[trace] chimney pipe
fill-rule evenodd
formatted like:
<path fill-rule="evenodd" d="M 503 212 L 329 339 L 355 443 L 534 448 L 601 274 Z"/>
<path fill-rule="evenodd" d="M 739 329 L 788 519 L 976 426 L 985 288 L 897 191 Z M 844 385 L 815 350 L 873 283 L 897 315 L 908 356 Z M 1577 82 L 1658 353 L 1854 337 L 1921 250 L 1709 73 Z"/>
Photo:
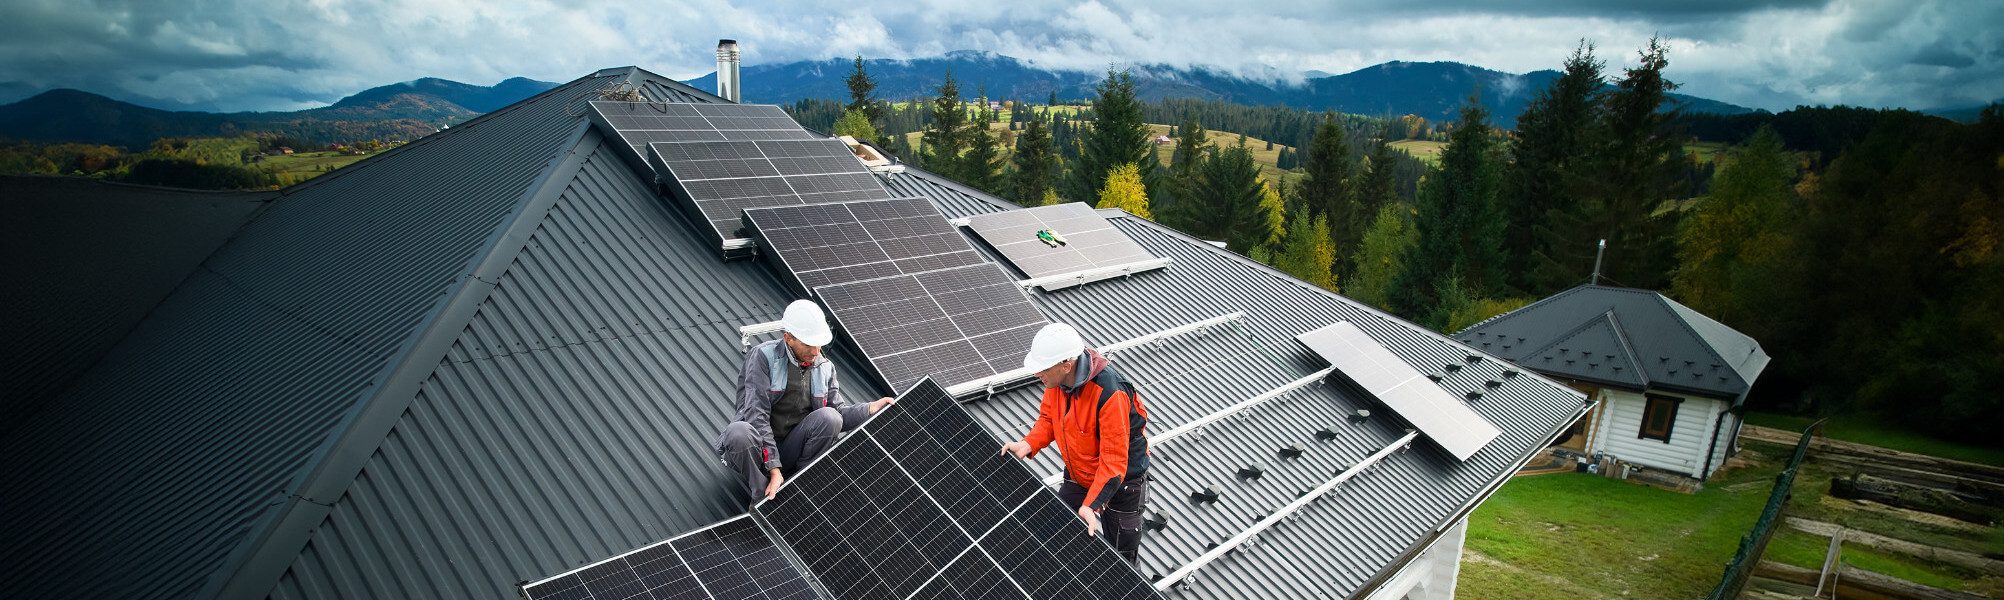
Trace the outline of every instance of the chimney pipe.
<path fill-rule="evenodd" d="M 717 77 L 718 95 L 734 103 L 741 101 L 741 94 L 739 73 L 740 61 L 740 54 L 736 41 L 729 39 L 720 39 L 717 49 L 717 58 L 718 62 Z"/>
<path fill-rule="evenodd" d="M 1593 270 L 1591 284 L 1597 285 L 1600 278 L 1600 271 L 1602 258 L 1606 247 L 1605 238 L 1598 241 L 1598 247 L 1596 257 L 1596 261 Z"/>

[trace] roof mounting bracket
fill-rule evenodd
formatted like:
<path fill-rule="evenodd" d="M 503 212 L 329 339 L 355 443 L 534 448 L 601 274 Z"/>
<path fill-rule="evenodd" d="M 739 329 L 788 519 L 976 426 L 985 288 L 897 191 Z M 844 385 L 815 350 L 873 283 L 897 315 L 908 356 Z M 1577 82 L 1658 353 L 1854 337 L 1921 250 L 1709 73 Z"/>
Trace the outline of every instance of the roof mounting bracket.
<path fill-rule="evenodd" d="M 780 331 L 784 329 L 783 321 L 773 321 L 742 326 L 739 330 L 741 336 L 740 343 L 748 349 L 751 345 L 751 338 L 758 335 Z"/>

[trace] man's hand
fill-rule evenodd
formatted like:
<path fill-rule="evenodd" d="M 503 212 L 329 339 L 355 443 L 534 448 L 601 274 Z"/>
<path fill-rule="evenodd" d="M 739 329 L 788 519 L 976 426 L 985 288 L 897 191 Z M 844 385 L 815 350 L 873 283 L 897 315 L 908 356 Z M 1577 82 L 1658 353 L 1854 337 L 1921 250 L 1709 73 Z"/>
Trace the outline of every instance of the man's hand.
<path fill-rule="evenodd" d="M 890 397 L 885 397 L 869 403 L 868 413 L 873 415 L 883 408 L 895 403 L 897 399 Z"/>
<path fill-rule="evenodd" d="M 1081 519 L 1085 521 L 1088 531 L 1088 537 L 1095 535 L 1099 525 L 1099 521 L 1097 512 L 1091 509 L 1089 505 L 1079 507 L 1078 514 Z"/>
<path fill-rule="evenodd" d="M 784 479 L 780 469 L 771 469 L 769 472 L 769 482 L 765 490 L 765 496 L 767 500 L 773 499 L 783 483 Z"/>
<path fill-rule="evenodd" d="M 1027 443 L 1020 440 L 1004 444 L 1001 449 L 1002 454 L 1012 454 L 1018 458 L 1025 458 L 1031 453 L 1032 449 Z"/>

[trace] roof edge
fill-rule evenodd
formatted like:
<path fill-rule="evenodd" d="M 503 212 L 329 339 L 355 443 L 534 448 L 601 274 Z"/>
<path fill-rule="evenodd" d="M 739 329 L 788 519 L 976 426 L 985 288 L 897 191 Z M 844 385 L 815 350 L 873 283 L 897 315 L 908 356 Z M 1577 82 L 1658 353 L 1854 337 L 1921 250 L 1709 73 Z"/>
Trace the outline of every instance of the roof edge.
<path fill-rule="evenodd" d="M 252 530 L 252 539 L 233 552 L 224 569 L 217 571 L 196 598 L 261 598 L 269 595 L 377 449 L 408 408 L 422 383 L 432 374 L 483 303 L 569 183 L 564 173 L 575 173 L 603 138 L 584 120 L 523 193 L 512 218 L 496 227 L 488 240 L 455 279 L 459 282 L 422 322 L 422 329 L 386 362 L 372 394 L 358 405 L 325 441 L 282 506 L 275 507 Z"/>
<path fill-rule="evenodd" d="M 622 70 L 627 70 L 627 82 L 634 83 L 634 75 L 644 74 L 663 82 L 669 87 L 675 88 L 681 92 L 700 97 L 714 103 L 725 104 L 739 104 L 713 93 L 702 90 L 670 77 L 663 76 L 659 74 L 637 66 L 627 66 L 608 69 L 603 69 L 598 73 L 616 72 Z"/>

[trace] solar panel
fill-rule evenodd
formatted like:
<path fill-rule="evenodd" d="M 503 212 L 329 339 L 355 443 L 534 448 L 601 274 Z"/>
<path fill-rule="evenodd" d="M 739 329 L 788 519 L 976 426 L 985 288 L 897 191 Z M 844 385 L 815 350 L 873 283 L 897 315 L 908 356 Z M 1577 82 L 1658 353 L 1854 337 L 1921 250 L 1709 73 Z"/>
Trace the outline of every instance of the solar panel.
<path fill-rule="evenodd" d="M 1159 598 L 1158 594 L 1102 541 L 1089 536 L 1073 511 L 1044 489 L 1022 463 L 999 454 L 999 442 L 985 432 L 941 387 L 928 378 L 917 384 L 890 407 L 791 480 L 776 498 L 756 507 L 829 592 L 841 599 L 902 598 Z"/>
<path fill-rule="evenodd" d="M 664 103 L 592 101 L 590 105 L 598 122 L 611 129 L 611 133 L 633 148 L 637 156 L 645 157 L 647 144 L 657 142 L 788 140 L 810 140 L 822 138 L 801 127 L 779 107 L 770 105 Z"/>
<path fill-rule="evenodd" d="M 721 240 L 748 237 L 741 224 L 742 211 L 751 208 L 807 205 L 892 198 L 876 177 L 870 174 L 843 142 L 830 139 L 808 140 L 719 141 L 705 142 L 655 143 L 648 145 L 648 164 L 680 186 L 696 213 L 716 230 Z"/>
<path fill-rule="evenodd" d="M 972 246 L 951 227 L 930 201 L 919 197 L 888 200 L 747 209 L 743 215 L 765 255 L 779 261 L 778 267 L 794 274 L 804 291 L 828 285 L 984 263 Z"/>
<path fill-rule="evenodd" d="M 968 227 L 1031 279 L 1098 268 L 1130 264 L 1150 260 L 1153 256 L 1084 203 L 1069 203 L 980 215 L 968 218 Z M 1088 278 L 1068 280 L 1041 285 L 1046 290 L 1056 290 L 1120 275 L 1113 273 Z M 1064 239 L 1064 244 L 1055 246 L 1038 238 L 1037 232 L 1049 229 Z"/>
<path fill-rule="evenodd" d="M 1343 375 L 1375 397 L 1457 458 L 1465 461 L 1500 434 L 1497 428 L 1348 321 L 1342 321 L 1326 327 L 1298 335 L 1295 340 L 1325 359 Z"/>
<path fill-rule="evenodd" d="M 522 595 L 529 600 L 574 600 L 627 599 L 680 600 L 765 598 L 771 600 L 811 600 L 819 596 L 768 535 L 747 514 L 560 575 L 522 586 Z"/>
<path fill-rule="evenodd" d="M 902 391 L 929 375 L 949 386 L 980 379 L 1020 368 L 1020 361 L 1036 331 L 1049 322 L 1022 291 L 996 264 L 980 264 L 817 287 L 814 292 L 892 390 Z"/>

